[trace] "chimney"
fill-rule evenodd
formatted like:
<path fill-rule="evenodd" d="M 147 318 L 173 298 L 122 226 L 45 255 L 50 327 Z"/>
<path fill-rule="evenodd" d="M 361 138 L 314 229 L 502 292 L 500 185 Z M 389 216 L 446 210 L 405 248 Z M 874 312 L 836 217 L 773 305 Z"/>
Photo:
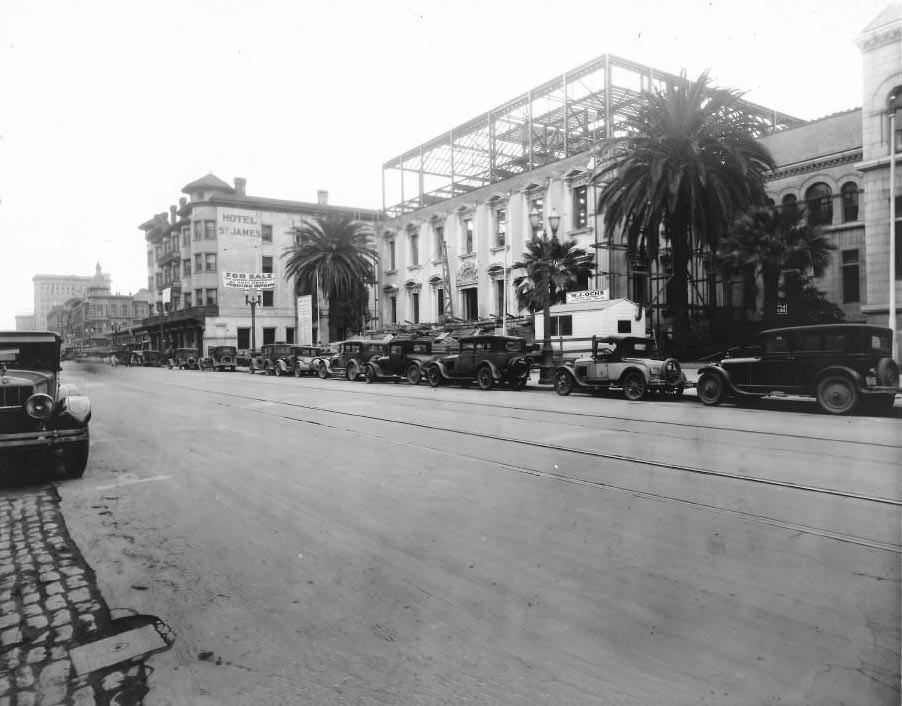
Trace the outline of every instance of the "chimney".
<path fill-rule="evenodd" d="M 246 196 L 246 179 L 239 177 L 235 177 L 233 181 L 234 183 L 234 188 L 236 195 L 242 196 Z"/>
<path fill-rule="evenodd" d="M 178 222 L 177 212 L 177 208 L 175 205 L 171 205 L 169 211 L 170 209 L 170 224 L 174 225 Z"/>
<path fill-rule="evenodd" d="M 187 203 L 187 197 L 180 197 L 179 200 L 179 210 L 183 210 Z"/>
<path fill-rule="evenodd" d="M 328 204 L 328 190 L 317 190 L 317 205 L 324 206 Z"/>

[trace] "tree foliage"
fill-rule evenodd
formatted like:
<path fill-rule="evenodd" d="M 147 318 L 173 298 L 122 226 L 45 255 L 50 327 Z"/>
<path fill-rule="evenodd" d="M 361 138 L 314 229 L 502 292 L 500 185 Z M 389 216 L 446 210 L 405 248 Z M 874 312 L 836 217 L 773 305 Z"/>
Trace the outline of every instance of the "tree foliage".
<path fill-rule="evenodd" d="M 565 300 L 566 291 L 593 272 L 592 256 L 577 245 L 577 241 L 572 239 L 562 242 L 555 236 L 551 238 L 534 236 L 526 244 L 526 249 L 521 258 L 513 267 L 525 270 L 525 275 L 514 278 L 513 282 L 517 293 L 519 306 L 534 312 Z"/>
<path fill-rule="evenodd" d="M 710 86 L 707 71 L 693 83 L 684 76 L 663 90 L 647 94 L 623 107 L 625 136 L 614 140 L 592 179 L 602 185 L 597 206 L 599 213 L 604 212 L 606 232 L 610 238 L 622 233 L 632 254 L 644 249 L 653 260 L 662 246 L 668 244 L 672 249 L 673 272 L 670 302 L 676 334 L 687 334 L 689 327 L 688 300 L 688 267 L 693 249 L 705 245 L 712 253 L 737 212 L 765 202 L 763 175 L 775 165 L 770 154 L 755 138 L 761 126 L 741 110 L 739 92 Z"/>
<path fill-rule="evenodd" d="M 373 246 L 373 231 L 369 225 L 342 214 L 327 214 L 307 221 L 294 229 L 296 244 L 285 249 L 282 256 L 286 260 L 285 273 L 293 281 L 296 294 L 322 294 L 327 298 L 329 309 L 329 340 L 346 337 L 347 332 L 358 332 L 363 329 L 367 312 L 368 286 L 375 283 L 378 256 Z"/>

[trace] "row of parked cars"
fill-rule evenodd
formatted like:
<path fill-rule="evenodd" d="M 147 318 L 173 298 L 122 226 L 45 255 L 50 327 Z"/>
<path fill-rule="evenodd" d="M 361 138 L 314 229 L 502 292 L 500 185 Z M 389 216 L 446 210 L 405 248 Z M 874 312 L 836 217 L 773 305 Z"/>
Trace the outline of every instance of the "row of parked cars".
<path fill-rule="evenodd" d="M 892 357 L 892 330 L 860 323 L 779 328 L 763 332 L 752 345 L 730 349 L 715 361 L 700 366 L 696 383 L 689 382 L 678 360 L 660 355 L 653 339 L 633 336 L 595 336 L 589 352 L 560 360 L 553 372 L 553 388 L 560 396 L 579 391 L 595 393 L 612 390 L 633 401 L 655 396 L 662 399 L 680 399 L 685 389 L 696 386 L 699 401 L 712 407 L 726 400 L 742 403 L 773 395 L 813 397 L 824 412 L 843 415 L 865 407 L 872 412 L 892 409 L 899 386 L 899 367 Z M 485 391 L 499 385 L 516 390 L 524 389 L 539 358 L 538 346 L 520 337 L 487 334 L 460 337 L 453 352 L 435 347 L 433 340 L 422 338 L 396 338 L 388 342 L 362 339 L 339 342 L 334 350 L 280 343 L 264 345 L 260 353 L 247 361 L 250 372 L 277 375 L 339 377 L 354 380 L 419 383 L 424 380 L 434 387 L 447 384 L 477 385 Z M 214 350 L 207 364 L 200 360 L 194 368 L 233 369 L 238 352 L 229 346 Z"/>

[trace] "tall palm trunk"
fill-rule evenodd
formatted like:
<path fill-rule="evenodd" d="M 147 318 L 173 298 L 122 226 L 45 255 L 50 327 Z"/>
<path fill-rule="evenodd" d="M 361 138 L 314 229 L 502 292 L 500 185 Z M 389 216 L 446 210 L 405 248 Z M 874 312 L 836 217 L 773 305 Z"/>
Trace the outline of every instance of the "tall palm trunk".
<path fill-rule="evenodd" d="M 671 234 L 673 257 L 673 272 L 670 305 L 672 311 L 674 327 L 674 337 L 680 340 L 690 333 L 689 306 L 689 266 L 691 251 L 687 226 L 683 223 L 674 224 Z"/>

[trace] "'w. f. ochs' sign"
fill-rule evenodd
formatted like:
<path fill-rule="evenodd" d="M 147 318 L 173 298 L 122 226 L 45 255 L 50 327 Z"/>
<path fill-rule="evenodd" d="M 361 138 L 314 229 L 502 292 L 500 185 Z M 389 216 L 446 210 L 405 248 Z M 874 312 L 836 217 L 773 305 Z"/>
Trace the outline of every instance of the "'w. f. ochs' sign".
<path fill-rule="evenodd" d="M 274 289 L 274 273 L 246 273 L 224 272 L 224 286 L 229 288 L 252 289 L 270 290 Z"/>
<path fill-rule="evenodd" d="M 606 290 L 588 290 L 566 293 L 566 303 L 574 303 L 592 301 L 605 301 L 609 300 L 609 292 Z"/>

